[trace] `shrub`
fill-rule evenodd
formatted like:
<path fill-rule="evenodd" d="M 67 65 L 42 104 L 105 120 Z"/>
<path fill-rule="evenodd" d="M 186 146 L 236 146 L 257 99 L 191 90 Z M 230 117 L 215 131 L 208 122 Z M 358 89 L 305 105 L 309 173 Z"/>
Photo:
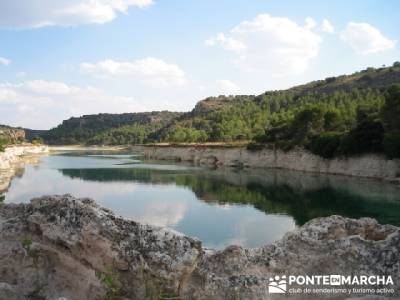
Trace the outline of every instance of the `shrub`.
<path fill-rule="evenodd" d="M 371 152 L 381 152 L 384 133 L 382 122 L 379 120 L 372 120 L 366 119 L 360 123 L 343 137 L 339 146 L 338 153 L 346 155 L 354 155 Z"/>
<path fill-rule="evenodd" d="M 383 143 L 384 151 L 387 157 L 392 159 L 393 158 L 400 158 L 400 133 L 395 133 L 391 134 L 386 134 L 384 137 Z"/>
<path fill-rule="evenodd" d="M 325 80 L 326 83 L 331 83 L 335 81 L 336 81 L 336 77 L 327 77 Z"/>
<path fill-rule="evenodd" d="M 341 141 L 342 135 L 341 133 L 333 132 L 324 132 L 317 136 L 313 137 L 307 147 L 308 150 L 317 155 L 321 156 L 325 158 L 331 158 L 335 156 L 339 147 Z"/>
<path fill-rule="evenodd" d="M 0 152 L 4 152 L 7 145 L 11 143 L 10 142 L 8 139 L 0 138 Z"/>
<path fill-rule="evenodd" d="M 43 144 L 44 142 L 42 138 L 41 137 L 37 137 L 32 140 L 32 144 L 37 145 Z"/>
<path fill-rule="evenodd" d="M 265 148 L 265 145 L 254 142 L 252 142 L 247 145 L 247 150 L 253 151 L 257 151 L 261 150 Z"/>

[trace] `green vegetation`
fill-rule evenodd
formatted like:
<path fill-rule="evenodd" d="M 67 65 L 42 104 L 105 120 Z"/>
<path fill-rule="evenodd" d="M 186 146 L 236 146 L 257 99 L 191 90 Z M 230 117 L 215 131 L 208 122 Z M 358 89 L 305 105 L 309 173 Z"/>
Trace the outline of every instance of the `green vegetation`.
<path fill-rule="evenodd" d="M 33 243 L 32 239 L 30 236 L 26 236 L 21 242 L 21 244 L 27 255 L 33 259 L 33 262 L 34 266 L 37 266 L 38 260 L 38 254 L 37 250 L 31 248 Z"/>
<path fill-rule="evenodd" d="M 173 131 L 168 134 L 167 139 L 170 142 L 180 143 L 191 142 L 206 142 L 208 138 L 207 134 L 205 130 L 200 130 L 192 128 L 187 128 L 178 126 Z"/>
<path fill-rule="evenodd" d="M 388 157 L 393 158 L 400 158 L 400 94 L 400 83 L 391 87 L 388 91 L 386 95 L 386 100 L 385 104 L 382 109 L 382 115 L 383 123 L 385 130 L 385 134 L 383 140 L 383 147 L 385 152 Z"/>
<path fill-rule="evenodd" d="M 98 271 L 97 270 L 95 274 L 98 280 L 102 283 L 106 290 L 106 294 L 103 300 L 115 300 L 120 299 L 119 293 L 120 295 L 121 288 L 119 285 L 118 280 L 114 277 L 116 277 L 116 275 L 113 267 L 109 267 L 105 272 Z"/>
<path fill-rule="evenodd" d="M 133 168 L 116 168 L 114 169 L 63 169 L 59 171 L 64 175 L 71 178 L 82 179 L 86 181 L 103 182 L 139 182 L 153 184 L 174 184 L 178 186 L 190 188 L 196 194 L 197 198 L 210 203 L 251 205 L 259 210 L 267 213 L 286 214 L 294 217 L 297 225 L 301 225 L 313 218 L 336 214 L 356 218 L 367 216 L 375 218 L 381 223 L 387 223 L 400 226 L 400 196 L 396 191 L 374 194 L 365 193 L 364 185 L 357 181 L 350 184 L 343 189 L 338 188 L 334 180 L 321 180 L 310 174 L 298 174 L 281 170 L 269 170 L 268 175 L 262 171 L 250 180 L 238 180 L 241 176 L 234 171 L 226 172 L 207 170 L 203 172 L 161 170 Z M 305 185 L 301 184 L 299 189 L 299 176 L 304 177 Z M 265 181 L 259 178 L 269 178 L 272 173 L 273 177 Z"/>
<path fill-rule="evenodd" d="M 23 142 L 25 139 L 25 133 L 23 129 L 17 128 L 9 127 L 11 126 L 0 125 L 0 152 L 4 152 L 5 151 L 5 147 L 10 144 L 15 144 Z"/>
<path fill-rule="evenodd" d="M 57 127 L 41 135 L 47 144 L 105 144 L 109 145 L 124 144 L 131 144 L 147 142 L 152 140 L 152 134 L 157 130 L 170 122 L 180 116 L 180 113 L 163 111 L 161 112 L 135 113 L 115 114 L 107 114 L 89 115 L 78 118 L 70 118 Z"/>
<path fill-rule="evenodd" d="M 31 143 L 35 145 L 40 145 L 44 143 L 44 142 L 43 138 L 39 137 L 34 137 L 36 138 L 32 139 Z"/>
<path fill-rule="evenodd" d="M 10 144 L 10 140 L 9 140 L 5 138 L 0 138 L 0 152 L 4 152 L 5 151 L 5 147 L 9 144 Z"/>
<path fill-rule="evenodd" d="M 193 111 L 185 114 L 158 132 L 158 141 L 171 142 L 195 142 L 204 140 L 214 142 L 251 141 L 265 143 L 275 140 L 273 145 L 287 149 L 297 146 L 306 146 L 312 138 L 323 132 L 331 131 L 338 133 L 344 133 L 349 131 L 357 125 L 357 116 L 360 110 L 365 110 L 372 114 L 378 113 L 385 102 L 385 92 L 392 84 L 400 82 L 400 67 L 396 63 L 392 67 L 376 69 L 372 68 L 346 76 L 332 77 L 282 91 L 271 91 L 257 96 L 245 95 L 208 98 L 198 103 Z M 196 134 L 189 134 L 193 132 L 201 132 L 200 140 Z M 255 149 L 254 142 L 251 147 Z"/>
<path fill-rule="evenodd" d="M 220 142 L 224 143 L 237 142 L 251 142 L 248 149 L 257 150 L 267 147 L 287 150 L 297 147 L 303 147 L 321 156 L 329 158 L 341 155 L 356 155 L 367 152 L 384 152 L 390 157 L 400 157 L 400 128 L 398 116 L 400 112 L 399 88 L 394 85 L 400 83 L 400 63 L 396 62 L 391 67 L 371 68 L 349 75 L 328 78 L 285 90 L 266 92 L 257 96 L 247 95 L 211 97 L 199 102 L 191 112 L 185 113 L 157 112 L 114 115 L 110 114 L 91 115 L 67 120 L 57 127 L 41 135 L 48 144 L 93 144 L 102 145 L 137 144 L 156 142 L 187 143 Z"/>
<path fill-rule="evenodd" d="M 31 250 L 32 243 L 32 239 L 29 237 L 25 237 L 22 241 L 21 243 L 23 248 L 27 251 L 28 254 Z"/>

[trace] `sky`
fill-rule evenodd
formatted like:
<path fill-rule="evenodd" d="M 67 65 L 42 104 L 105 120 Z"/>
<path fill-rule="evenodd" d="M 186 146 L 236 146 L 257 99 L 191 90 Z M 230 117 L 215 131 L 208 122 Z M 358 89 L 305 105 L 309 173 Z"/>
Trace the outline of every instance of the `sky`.
<path fill-rule="evenodd" d="M 85 114 L 135 112 L 158 110 L 190 111 L 198 101 L 210 96 L 237 94 L 259 94 L 267 90 L 284 89 L 295 85 L 336 75 L 347 74 L 367 68 L 388 65 L 400 60 L 400 20 L 398 16 L 400 0 L 346 0 L 324 1 L 304 0 L 300 1 L 234 0 L 56 0 L 1 0 L 0 5 L 0 124 L 36 129 L 48 129 L 73 116 L 78 117 Z"/>

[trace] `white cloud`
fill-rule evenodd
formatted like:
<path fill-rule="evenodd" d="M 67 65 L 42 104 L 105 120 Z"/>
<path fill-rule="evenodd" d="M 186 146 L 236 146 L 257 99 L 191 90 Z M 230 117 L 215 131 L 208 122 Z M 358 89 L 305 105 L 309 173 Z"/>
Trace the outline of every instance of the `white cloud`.
<path fill-rule="evenodd" d="M 116 17 L 118 13 L 126 13 L 130 6 L 143 7 L 150 6 L 153 2 L 152 0 L 56 0 L 14 0 L 12 1 L 0 1 L 0 27 L 5 28 L 34 28 L 57 25 L 66 26 L 95 23 L 104 23 L 112 21 Z"/>
<path fill-rule="evenodd" d="M 6 87 L 8 86 L 2 86 L 4 87 L 0 87 L 0 102 L 3 101 L 10 100 L 10 102 L 12 98 L 16 96 L 16 92 L 11 88 Z"/>
<path fill-rule="evenodd" d="M 305 23 L 305 28 L 310 29 L 311 29 L 315 28 L 317 24 L 315 20 L 313 18 L 309 17 L 307 17 L 305 21 L 306 25 Z"/>
<path fill-rule="evenodd" d="M 0 65 L 8 65 L 12 62 L 8 59 L 3 57 L 0 57 Z"/>
<path fill-rule="evenodd" d="M 102 77 L 107 78 L 112 76 L 131 77 L 147 84 L 153 87 L 160 87 L 181 86 L 185 84 L 186 82 L 184 71 L 178 66 L 174 64 L 169 64 L 160 59 L 148 57 L 150 58 L 141 59 L 131 62 L 120 62 L 109 59 L 95 63 L 82 63 L 81 68 L 83 71 L 98 77 Z"/>
<path fill-rule="evenodd" d="M 233 51 L 236 55 L 236 63 L 243 69 L 250 71 L 263 71 L 273 75 L 280 75 L 297 74 L 306 70 L 311 60 L 318 55 L 322 40 L 320 36 L 312 31 L 309 27 L 315 27 L 315 21 L 309 18 L 305 26 L 301 26 L 287 18 L 279 17 L 273 17 L 267 14 L 262 14 L 249 21 L 244 21 L 235 27 L 227 34 L 222 33 L 206 41 L 206 45 L 213 46 L 221 45 L 224 49 Z"/>
<path fill-rule="evenodd" d="M 155 203 L 150 203 L 141 209 L 140 214 L 137 214 L 133 219 L 141 223 L 150 225 L 163 227 L 175 225 L 182 221 L 185 216 L 187 209 L 186 203 L 164 201 L 162 202 L 158 201 Z"/>
<path fill-rule="evenodd" d="M 341 39 L 347 43 L 355 52 L 359 54 L 366 55 L 380 52 L 391 49 L 395 48 L 396 41 L 388 38 L 383 35 L 378 29 L 367 23 L 361 23 L 349 22 L 346 28 L 341 34 Z"/>
<path fill-rule="evenodd" d="M 334 27 L 330 22 L 329 20 L 325 19 L 322 22 L 322 23 L 320 27 L 321 31 L 328 33 L 333 33 L 335 32 L 335 28 Z"/>
<path fill-rule="evenodd" d="M 144 111 L 150 110 L 147 106 L 139 103 L 132 98 L 128 97 L 112 96 L 105 93 L 99 89 L 91 87 L 81 87 L 69 85 L 61 82 L 54 82 L 42 80 L 33 80 L 16 84 L 4 83 L 0 83 L 0 115 L 3 123 L 17 126 L 21 126 L 33 128 L 48 128 L 59 124 L 61 120 L 66 119 L 72 116 L 79 116 L 85 114 L 91 114 L 103 112 L 116 113 Z"/>
<path fill-rule="evenodd" d="M 236 84 L 229 80 L 223 79 L 219 80 L 216 80 L 216 83 L 219 91 L 226 94 L 235 94 L 239 92 L 240 90 L 240 89 Z"/>
<path fill-rule="evenodd" d="M 216 35 L 216 36 L 209 39 L 205 42 L 207 46 L 214 46 L 217 44 L 221 44 L 221 46 L 228 50 L 239 51 L 245 49 L 246 47 L 243 43 L 231 37 L 227 37 L 222 33 L 220 33 Z"/>
<path fill-rule="evenodd" d="M 27 90 L 36 94 L 51 95 L 64 95 L 71 94 L 74 92 L 79 92 L 80 90 L 79 88 L 75 87 L 71 87 L 64 83 L 60 82 L 54 82 L 42 80 L 34 80 L 32 81 L 27 81 L 23 84 L 23 88 Z"/>

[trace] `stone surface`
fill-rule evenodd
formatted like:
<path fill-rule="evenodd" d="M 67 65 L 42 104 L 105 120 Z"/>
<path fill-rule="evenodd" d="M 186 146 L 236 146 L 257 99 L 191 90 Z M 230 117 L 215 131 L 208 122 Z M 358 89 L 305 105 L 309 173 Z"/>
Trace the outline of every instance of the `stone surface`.
<path fill-rule="evenodd" d="M 388 160 L 383 156 L 371 154 L 354 157 L 329 159 L 325 159 L 302 149 L 297 149 L 285 152 L 286 151 L 266 149 L 255 151 L 250 151 L 243 147 L 216 147 L 194 146 L 133 146 L 134 150 L 143 152 L 146 157 L 154 159 L 169 160 L 190 161 L 200 165 L 213 165 L 236 166 L 258 168 L 278 168 L 327 174 L 336 174 L 365 177 L 378 178 L 396 181 L 400 180 L 400 160 Z"/>
<path fill-rule="evenodd" d="M 171 230 L 141 224 L 118 217 L 89 199 L 78 199 L 68 195 L 60 196 L 47 196 L 31 200 L 31 204 L 3 204 L 0 208 L 0 299 L 91 299 L 287 299 L 287 296 L 269 295 L 267 291 L 268 280 L 271 276 L 284 275 L 340 274 L 345 275 L 393 275 L 395 294 L 390 296 L 399 297 L 400 280 L 400 229 L 394 226 L 377 224 L 375 220 L 367 218 L 356 220 L 335 216 L 315 219 L 293 232 L 288 233 L 279 241 L 259 248 L 247 249 L 234 245 L 220 251 L 204 250 L 199 241 Z M 331 295 L 322 299 L 355 299 L 362 296 L 366 299 L 375 299 L 360 295 Z M 291 299 L 320 299 L 308 296 L 291 296 Z"/>
<path fill-rule="evenodd" d="M 22 129 L 13 128 L 9 127 L 1 126 L 0 124 L 0 138 L 9 140 L 13 142 L 19 141 L 23 141 L 25 138 L 25 131 Z"/>
<path fill-rule="evenodd" d="M 8 146 L 4 152 L 0 152 L 0 193 L 7 189 L 11 180 L 14 176 L 18 176 L 22 172 L 22 167 L 27 163 L 36 163 L 38 154 L 48 153 L 48 146 L 35 145 L 25 144 L 27 145 Z"/>

